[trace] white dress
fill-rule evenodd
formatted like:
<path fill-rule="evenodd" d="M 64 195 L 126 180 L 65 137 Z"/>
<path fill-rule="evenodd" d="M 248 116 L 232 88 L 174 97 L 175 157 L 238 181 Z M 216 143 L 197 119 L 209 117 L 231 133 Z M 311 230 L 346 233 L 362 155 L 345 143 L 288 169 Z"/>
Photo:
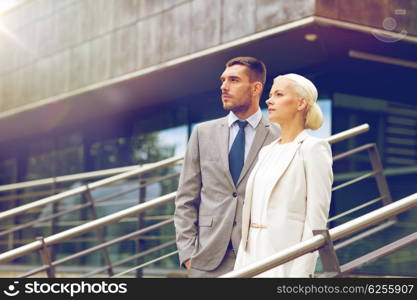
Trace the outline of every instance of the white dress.
<path fill-rule="evenodd" d="M 266 219 L 267 197 L 266 192 L 275 184 L 274 177 L 278 163 L 283 154 L 293 142 L 283 144 L 275 143 L 262 161 L 258 161 L 259 167 L 254 175 L 254 185 L 251 210 L 251 224 L 266 225 Z M 250 227 L 247 246 L 245 250 L 239 249 L 234 269 L 236 270 L 265 258 L 275 254 L 272 246 L 268 247 L 257 247 L 257 245 L 265 245 L 265 242 L 268 242 L 270 238 L 267 234 L 266 228 L 256 228 Z M 254 277 L 281 277 L 276 267 L 258 275 Z"/>

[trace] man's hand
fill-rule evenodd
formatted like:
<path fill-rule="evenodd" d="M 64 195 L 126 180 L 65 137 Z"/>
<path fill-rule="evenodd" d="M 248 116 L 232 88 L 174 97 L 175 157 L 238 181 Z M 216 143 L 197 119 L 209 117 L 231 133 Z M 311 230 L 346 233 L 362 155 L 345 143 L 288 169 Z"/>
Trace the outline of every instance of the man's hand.
<path fill-rule="evenodd" d="M 184 262 L 185 268 L 186 266 L 187 271 L 189 271 L 191 266 L 191 261 L 189 258 L 188 260 Z"/>

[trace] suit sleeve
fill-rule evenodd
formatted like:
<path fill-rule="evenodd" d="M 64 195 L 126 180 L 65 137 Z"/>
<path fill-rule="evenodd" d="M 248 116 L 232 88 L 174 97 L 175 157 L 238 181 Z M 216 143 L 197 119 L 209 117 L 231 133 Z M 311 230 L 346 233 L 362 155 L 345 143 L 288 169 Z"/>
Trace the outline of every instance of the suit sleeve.
<path fill-rule="evenodd" d="M 175 203 L 174 221 L 176 230 L 176 238 L 177 248 L 179 252 L 179 259 L 182 266 L 186 260 L 190 259 L 194 251 L 198 230 L 197 224 L 198 218 L 198 209 L 200 201 L 201 181 L 201 176 L 199 150 L 198 135 L 198 126 L 193 131 L 188 144 L 180 177 Z"/>
<path fill-rule="evenodd" d="M 326 229 L 331 198 L 331 189 L 333 181 L 332 161 L 332 155 L 330 146 L 328 142 L 323 140 L 316 140 L 302 151 L 304 160 L 305 173 L 307 193 L 306 196 L 306 215 L 302 239 L 303 241 L 313 237 L 312 231 L 318 229 Z M 313 274 L 318 256 L 317 250 L 315 253 L 305 255 L 296 260 L 293 267 L 299 270 L 294 270 L 294 274 L 303 274 L 303 269 L 305 275 Z"/>

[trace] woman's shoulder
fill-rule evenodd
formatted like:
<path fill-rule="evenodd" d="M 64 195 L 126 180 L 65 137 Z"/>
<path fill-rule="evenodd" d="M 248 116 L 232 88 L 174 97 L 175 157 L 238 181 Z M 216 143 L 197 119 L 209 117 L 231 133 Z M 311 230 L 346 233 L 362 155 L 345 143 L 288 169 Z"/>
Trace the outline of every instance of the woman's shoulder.
<path fill-rule="evenodd" d="M 325 139 L 320 138 L 310 135 L 308 135 L 308 136 L 303 142 L 302 148 L 310 152 L 314 152 L 320 150 L 320 149 L 329 151 L 331 150 L 329 142 Z"/>

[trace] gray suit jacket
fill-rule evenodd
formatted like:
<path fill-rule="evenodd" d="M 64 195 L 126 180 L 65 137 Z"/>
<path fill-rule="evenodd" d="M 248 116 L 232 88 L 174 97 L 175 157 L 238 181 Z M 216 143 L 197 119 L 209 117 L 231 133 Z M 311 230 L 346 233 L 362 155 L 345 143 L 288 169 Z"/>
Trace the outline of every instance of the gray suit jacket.
<path fill-rule="evenodd" d="M 180 178 L 175 205 L 174 219 L 176 230 L 177 247 L 181 264 L 190 258 L 193 268 L 208 271 L 216 269 L 220 264 L 225 254 L 230 240 L 232 240 L 233 247 L 237 251 L 241 237 L 241 217 L 247 179 L 257 159 L 258 154 L 263 145 L 267 145 L 278 138 L 279 132 L 278 126 L 269 123 L 267 119 L 263 117 L 257 126 L 254 140 L 245 162 L 236 187 L 229 172 L 228 149 L 229 130 L 226 117 L 218 119 L 200 124 L 194 129 L 189 141 Z"/>

